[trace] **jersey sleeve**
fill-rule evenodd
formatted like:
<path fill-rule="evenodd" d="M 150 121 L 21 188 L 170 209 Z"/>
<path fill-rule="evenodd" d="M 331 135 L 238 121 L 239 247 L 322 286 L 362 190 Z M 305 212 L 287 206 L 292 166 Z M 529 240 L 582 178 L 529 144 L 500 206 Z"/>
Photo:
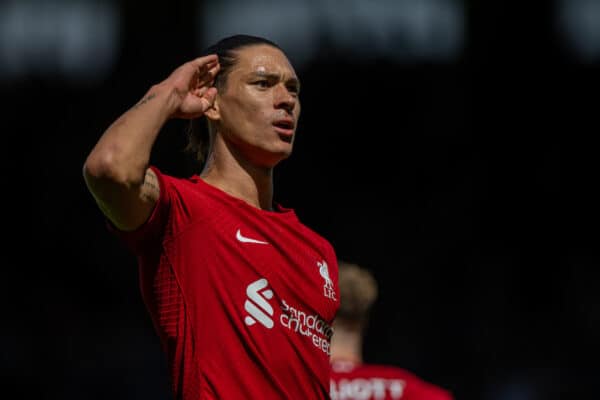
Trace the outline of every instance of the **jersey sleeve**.
<path fill-rule="evenodd" d="M 454 400 L 453 395 L 447 390 L 441 387 L 435 385 L 428 382 L 422 382 L 422 388 L 423 398 L 426 398 L 430 400 Z"/>

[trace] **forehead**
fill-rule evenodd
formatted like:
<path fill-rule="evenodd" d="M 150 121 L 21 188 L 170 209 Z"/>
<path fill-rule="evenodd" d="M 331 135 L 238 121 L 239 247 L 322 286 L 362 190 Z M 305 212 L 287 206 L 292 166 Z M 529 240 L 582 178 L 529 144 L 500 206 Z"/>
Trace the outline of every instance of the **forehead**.
<path fill-rule="evenodd" d="M 260 44 L 245 47 L 235 51 L 238 59 L 234 69 L 243 74 L 259 72 L 264 72 L 280 74 L 289 77 L 296 77 L 295 71 L 289 60 L 282 51 L 272 46 Z"/>

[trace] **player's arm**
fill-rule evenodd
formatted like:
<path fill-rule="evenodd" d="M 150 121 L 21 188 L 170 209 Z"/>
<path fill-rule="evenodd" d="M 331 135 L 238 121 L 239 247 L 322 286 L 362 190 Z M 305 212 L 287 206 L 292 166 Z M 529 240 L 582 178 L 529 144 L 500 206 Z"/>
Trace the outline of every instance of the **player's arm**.
<path fill-rule="evenodd" d="M 88 156 L 84 164 L 83 173 L 86 184 L 101 210 L 114 225 L 121 230 L 130 231 L 140 227 L 149 217 L 160 195 L 160 188 L 157 177 L 152 170 L 148 168 L 152 147 L 163 125 L 171 118 L 196 118 L 202 116 L 207 109 L 211 107 L 217 92 L 212 85 L 213 79 L 219 68 L 217 56 L 211 55 L 196 59 L 184 64 L 177 69 L 164 81 L 152 87 L 138 103 L 122 115 L 105 131 Z"/>

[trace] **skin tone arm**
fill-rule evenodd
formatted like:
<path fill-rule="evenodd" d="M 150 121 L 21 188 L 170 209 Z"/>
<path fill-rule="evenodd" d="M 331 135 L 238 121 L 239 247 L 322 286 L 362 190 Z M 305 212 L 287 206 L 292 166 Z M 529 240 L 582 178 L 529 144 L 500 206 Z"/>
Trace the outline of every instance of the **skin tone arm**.
<path fill-rule="evenodd" d="M 171 118 L 191 119 L 200 117 L 212 106 L 217 92 L 212 86 L 214 78 L 219 69 L 218 59 L 215 54 L 195 59 L 180 66 L 165 80 L 151 87 L 142 100 L 118 118 L 103 134 L 84 162 L 83 173 L 86 184 L 101 210 L 116 227 L 125 231 L 135 230 L 148 219 L 159 197 L 160 189 L 156 175 L 148 167 L 152 147 L 163 125 Z"/>

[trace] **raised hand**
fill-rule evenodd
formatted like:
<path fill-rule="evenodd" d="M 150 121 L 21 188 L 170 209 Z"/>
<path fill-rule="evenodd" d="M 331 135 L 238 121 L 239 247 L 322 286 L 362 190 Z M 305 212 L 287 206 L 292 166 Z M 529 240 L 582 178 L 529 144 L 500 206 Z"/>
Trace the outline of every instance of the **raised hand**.
<path fill-rule="evenodd" d="M 211 107 L 217 94 L 217 90 L 213 85 L 214 79 L 220 68 L 217 55 L 210 55 L 197 58 L 182 65 L 172 72 L 170 76 L 160 84 L 170 86 L 174 89 L 180 103 L 172 117 L 177 118 L 190 119 L 199 117 L 203 115 L 205 111 Z"/>

